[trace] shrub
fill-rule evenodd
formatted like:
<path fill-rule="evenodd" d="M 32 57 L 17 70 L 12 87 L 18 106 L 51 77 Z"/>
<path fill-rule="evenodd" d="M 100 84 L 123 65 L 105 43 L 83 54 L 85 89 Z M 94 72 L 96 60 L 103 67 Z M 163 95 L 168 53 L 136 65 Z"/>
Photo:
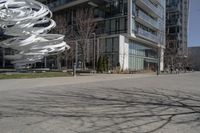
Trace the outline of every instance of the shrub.
<path fill-rule="evenodd" d="M 108 58 L 109 57 L 105 56 L 103 58 L 103 70 L 104 72 L 108 72 Z"/>
<path fill-rule="evenodd" d="M 100 56 L 97 63 L 97 71 L 98 73 L 102 73 L 103 71 L 103 60 L 102 56 Z"/>

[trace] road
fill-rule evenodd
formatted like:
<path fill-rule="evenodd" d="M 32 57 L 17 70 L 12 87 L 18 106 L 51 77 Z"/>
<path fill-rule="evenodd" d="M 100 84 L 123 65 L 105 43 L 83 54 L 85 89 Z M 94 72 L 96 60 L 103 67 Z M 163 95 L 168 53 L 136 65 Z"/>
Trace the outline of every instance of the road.
<path fill-rule="evenodd" d="M 27 79 L 13 80 L 0 80 L 0 133 L 199 133 L 200 127 L 200 73 L 196 72 L 195 73 L 191 73 L 176 75 L 162 75 L 158 76 L 154 75 L 105 75 L 83 76 L 72 78 Z"/>

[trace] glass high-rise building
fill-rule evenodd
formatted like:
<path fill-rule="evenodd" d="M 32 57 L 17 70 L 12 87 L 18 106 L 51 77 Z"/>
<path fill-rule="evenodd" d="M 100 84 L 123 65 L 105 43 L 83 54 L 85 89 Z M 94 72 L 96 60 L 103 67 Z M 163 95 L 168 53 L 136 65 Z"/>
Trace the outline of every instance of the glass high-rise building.
<path fill-rule="evenodd" d="M 53 32 L 63 34 L 63 32 L 66 27 L 63 27 L 63 22 L 69 26 L 73 26 L 75 22 L 74 15 L 77 10 L 83 7 L 93 7 L 97 24 L 95 31 L 96 39 L 96 52 L 92 54 L 92 50 L 88 47 L 87 57 L 89 62 L 93 62 L 92 58 L 95 54 L 96 60 L 101 55 L 106 55 L 109 59 L 109 66 L 111 69 L 115 67 L 120 64 L 121 68 L 125 70 L 135 71 L 146 70 L 152 70 L 156 71 L 159 65 L 160 70 L 163 70 L 164 53 L 165 43 L 165 31 L 166 5 L 165 0 L 37 0 L 47 5 L 51 9 L 53 13 L 53 17 L 57 24 L 57 26 Z M 94 41 L 88 41 L 89 45 L 93 46 Z"/>
<path fill-rule="evenodd" d="M 189 0 L 166 0 L 166 51 L 165 60 L 166 64 L 171 65 L 177 65 L 179 59 L 180 60 L 182 58 L 187 56 L 188 35 L 188 23 L 189 5 Z"/>

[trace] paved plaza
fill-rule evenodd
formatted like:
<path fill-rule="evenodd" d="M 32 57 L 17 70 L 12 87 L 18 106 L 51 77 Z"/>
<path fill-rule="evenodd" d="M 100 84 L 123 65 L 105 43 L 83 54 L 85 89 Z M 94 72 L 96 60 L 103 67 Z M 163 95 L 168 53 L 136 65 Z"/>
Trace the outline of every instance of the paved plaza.
<path fill-rule="evenodd" d="M 10 80 L 0 80 L 0 133 L 199 133 L 200 129 L 200 73 L 196 72 L 194 73 L 190 73 L 175 75 L 163 75 L 157 76 L 153 74 L 113 75 L 86 75 L 77 77 L 59 78 L 30 79 Z"/>

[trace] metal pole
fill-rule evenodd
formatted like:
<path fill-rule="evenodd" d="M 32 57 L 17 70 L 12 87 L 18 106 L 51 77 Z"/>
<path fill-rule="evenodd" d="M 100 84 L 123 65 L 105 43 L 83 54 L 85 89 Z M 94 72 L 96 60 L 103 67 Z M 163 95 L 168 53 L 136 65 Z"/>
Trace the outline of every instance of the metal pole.
<path fill-rule="evenodd" d="M 99 39 L 95 38 L 97 39 L 97 49 L 96 54 L 97 52 L 97 56 L 96 60 L 100 59 L 99 58 Z"/>
<path fill-rule="evenodd" d="M 78 42 L 76 40 L 75 49 L 75 61 L 73 65 L 73 76 L 76 77 L 76 72 L 77 62 L 78 58 L 77 60 L 78 56 Z"/>
<path fill-rule="evenodd" d="M 96 52 L 95 47 L 96 49 L 95 44 L 96 39 L 96 35 L 97 34 L 93 33 L 94 38 L 93 39 L 93 68 L 95 71 L 96 67 L 95 65 L 96 61 L 96 53 L 95 55 Z"/>
<path fill-rule="evenodd" d="M 158 53 L 157 66 L 157 77 L 160 73 L 160 55 L 159 46 L 157 52 Z"/>

